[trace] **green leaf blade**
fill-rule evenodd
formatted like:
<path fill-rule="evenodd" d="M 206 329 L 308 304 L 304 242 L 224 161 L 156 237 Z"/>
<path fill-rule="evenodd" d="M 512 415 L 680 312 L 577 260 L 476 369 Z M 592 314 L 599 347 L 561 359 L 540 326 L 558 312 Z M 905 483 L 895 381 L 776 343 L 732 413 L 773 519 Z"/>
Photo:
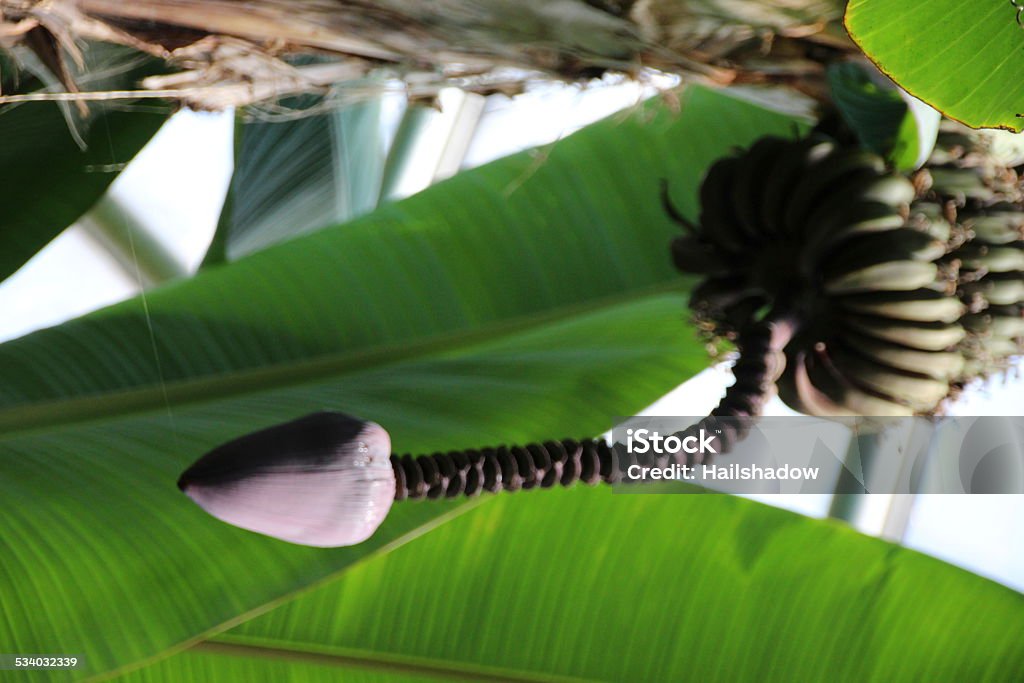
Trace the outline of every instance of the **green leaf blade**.
<path fill-rule="evenodd" d="M 304 672 L 303 657 L 314 653 L 339 676 L 376 674 L 375 681 L 403 681 L 409 672 L 390 668 L 398 662 L 447 680 L 485 680 L 484 671 L 504 680 L 672 681 L 953 680 L 1010 681 L 1024 661 L 1024 648 L 1015 634 L 1024 624 L 1024 596 L 936 560 L 860 534 L 835 523 L 809 519 L 741 499 L 718 495 L 617 495 L 605 488 L 577 488 L 501 495 L 409 545 L 368 560 L 343 577 L 214 638 L 211 643 L 118 681 L 170 680 L 201 658 L 205 677 L 226 680 L 238 662 L 247 662 L 249 680 L 262 681 L 282 671 Z"/>
<path fill-rule="evenodd" d="M 168 410 L 156 406 L 142 413 L 5 436 L 0 444 L 5 467 L 4 496 L 18 490 L 32 493 L 9 497 L 19 505 L 0 516 L 0 535 L 23 552 L 4 559 L 11 582 L 32 606 L 11 594 L 4 604 L 25 605 L 19 619 L 12 610 L 4 639 L 23 652 L 58 643 L 83 652 L 92 671 L 110 670 L 190 640 L 341 570 L 378 549 L 417 532 L 460 504 L 398 505 L 372 540 L 357 547 L 323 551 L 289 545 L 239 530 L 209 518 L 177 491 L 173 481 L 195 456 L 229 438 L 320 407 L 350 412 L 386 424 L 397 449 L 415 452 L 558 437 L 569 423 L 585 436 L 606 428 L 609 413 L 621 406 L 632 411 L 705 364 L 700 350 L 672 359 L 679 331 L 670 314 L 683 304 L 679 296 L 659 296 L 640 305 L 624 306 L 462 348 L 455 344 L 427 355 L 271 390 L 240 389 L 223 400 L 172 403 Z M 538 378 L 547 376 L 551 394 L 537 397 Z M 93 639 L 90 623 L 105 623 L 102 640 Z M 635 387 L 624 381 L 627 372 L 645 378 Z M 624 329 L 602 334 L 615 320 L 627 323 Z M 47 624 L 45 634 L 30 628 L 34 624 Z M 112 570 L 120 579 L 112 583 L 104 577 Z M 126 643 L 108 650 L 106 643 Z M 39 595 L 54 596 L 38 604 Z"/>
<path fill-rule="evenodd" d="M 679 207 L 693 214 L 697 184 L 707 163 L 762 134 L 790 132 L 792 121 L 706 90 L 687 92 L 682 115 L 647 110 L 582 131 L 536 156 L 521 155 L 472 171 L 363 218 L 289 241 L 72 322 L 0 345 L 0 466 L 0 494 L 20 504 L 0 512 L 0 536 L 20 549 L 0 559 L 9 581 L 0 586 L 0 638 L 16 651 L 78 651 L 87 657 L 83 676 L 126 670 L 225 628 L 429 527 L 455 507 L 440 503 L 398 506 L 372 540 L 354 548 L 323 551 L 291 546 L 225 525 L 204 514 L 173 486 L 180 471 L 201 454 L 227 439 L 309 412 L 332 408 L 377 421 L 391 432 L 395 450 L 414 452 L 596 434 L 610 427 L 613 416 L 638 410 L 708 364 L 703 348 L 684 321 L 684 283 L 669 266 L 668 242 L 677 232 L 657 200 L 661 177 L 670 177 Z"/>
<path fill-rule="evenodd" d="M 149 293 L 144 306 L 140 298 L 104 309 L 91 316 L 0 346 L 0 370 L 8 379 L 0 389 L 0 407 L 77 396 L 86 396 L 306 360 L 341 348 L 352 352 L 469 330 L 507 319 L 545 313 L 680 281 L 670 262 L 668 246 L 679 230 L 664 214 L 658 194 L 662 178 L 671 178 L 672 197 L 682 211 L 695 213 L 696 189 L 705 166 L 737 145 L 749 144 L 760 133 L 791 133 L 791 119 L 697 88 L 686 100 L 683 115 L 652 111 L 622 120 L 607 120 L 562 141 L 537 157 L 526 152 L 457 176 L 411 198 L 340 227 L 324 230 L 252 255 L 228 267 L 210 269 L 200 277 Z M 290 291 L 298 280 L 314 283 L 297 293 Z M 690 126 L 706 131 L 700 136 L 684 133 Z M 186 339 L 204 339 L 202 347 Z"/>
<path fill-rule="evenodd" d="M 81 151 L 68 129 L 68 124 L 58 107 L 51 103 L 32 103 L 0 109 L 0 166 L 3 176 L 0 186 L 0 202 L 5 208 L 0 223 L 3 247 L 0 251 L 0 281 L 11 274 L 92 206 L 116 177 L 121 166 L 132 159 L 164 122 L 166 115 L 146 112 L 129 112 L 110 109 L 94 118 L 85 138 L 87 149 Z"/>
<path fill-rule="evenodd" d="M 923 0 L 852 0 L 847 7 L 845 23 L 852 38 L 875 64 L 906 91 L 948 116 L 976 128 L 1001 128 L 1021 132 L 1024 105 L 1015 88 L 1020 79 L 1020 49 L 1024 39 L 1024 33 L 1015 21 L 1016 11 L 1009 2 L 986 3 L 983 8 L 970 0 L 945 0 L 938 2 Z"/>
<path fill-rule="evenodd" d="M 0 106 L 0 202 L 0 282 L 12 274 L 61 232 L 80 218 L 104 193 L 123 168 L 159 130 L 171 111 L 160 104 L 114 103 L 101 101 L 88 104 L 88 116 L 83 116 L 67 102 L 26 102 Z M 129 55 L 131 51 L 101 43 L 87 43 L 81 46 L 86 68 L 76 75 L 85 90 L 119 90 L 135 87 L 137 82 L 161 68 L 156 60 Z M 5 82 L 4 94 L 21 94 L 42 89 L 43 83 L 25 73 L 17 73 L 5 59 L 1 67 Z"/>

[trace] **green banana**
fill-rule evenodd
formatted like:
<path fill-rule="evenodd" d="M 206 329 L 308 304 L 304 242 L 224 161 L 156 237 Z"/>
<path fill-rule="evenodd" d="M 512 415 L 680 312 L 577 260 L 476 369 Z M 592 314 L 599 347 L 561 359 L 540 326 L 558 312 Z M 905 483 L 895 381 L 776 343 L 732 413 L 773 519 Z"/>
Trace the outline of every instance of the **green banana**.
<path fill-rule="evenodd" d="M 854 332 L 860 333 L 876 339 L 884 340 L 915 349 L 930 351 L 943 351 L 953 347 L 964 339 L 966 332 L 962 326 L 954 323 L 899 321 L 854 314 L 844 315 L 841 321 L 843 327 Z"/>
<path fill-rule="evenodd" d="M 906 223 L 902 212 L 913 199 L 916 191 L 910 181 L 901 176 L 882 176 L 874 178 L 857 180 L 850 186 L 822 201 L 806 220 L 803 229 L 803 239 L 814 253 L 820 253 L 850 237 L 864 232 L 901 227 Z M 876 221 L 864 221 L 864 213 L 875 213 Z M 877 221 L 883 215 L 888 217 L 887 221 Z M 886 207 L 869 208 L 873 203 Z"/>
<path fill-rule="evenodd" d="M 1009 339 L 1024 337 L 1024 319 L 1018 315 L 1001 315 L 989 309 L 986 313 L 971 314 L 964 317 L 961 323 L 968 331 L 981 335 L 988 335 L 993 337 Z"/>
<path fill-rule="evenodd" d="M 976 143 L 969 133 L 950 126 L 952 122 L 943 121 L 940 126 L 940 132 L 938 136 L 932 153 L 929 159 L 929 165 L 937 166 L 955 163 L 961 159 L 967 151 L 973 149 Z"/>
<path fill-rule="evenodd" d="M 987 276 L 978 281 L 961 284 L 959 289 L 961 294 L 964 298 L 970 298 L 974 296 L 979 296 L 992 305 L 1011 305 L 1024 301 L 1024 279 L 998 279 L 991 276 Z"/>
<path fill-rule="evenodd" d="M 794 186 L 804 172 L 806 167 L 818 159 L 831 153 L 836 146 L 830 141 L 812 137 L 793 142 L 775 165 L 765 183 L 764 201 L 761 210 L 761 221 L 768 232 L 785 237 L 793 237 L 792 233 L 785 233 L 783 228 L 786 208 Z"/>
<path fill-rule="evenodd" d="M 830 346 L 829 355 L 834 366 L 850 384 L 861 387 L 865 391 L 879 395 L 910 407 L 916 412 L 930 412 L 949 394 L 950 386 L 948 382 L 903 371 L 881 364 L 844 350 L 837 346 Z"/>
<path fill-rule="evenodd" d="M 834 149 L 832 153 L 809 165 L 789 196 L 788 203 L 784 216 L 786 231 L 791 234 L 806 233 L 806 221 L 824 197 L 830 196 L 860 182 L 876 179 L 885 173 L 885 163 L 878 155 L 862 150 Z"/>
<path fill-rule="evenodd" d="M 935 263 L 906 260 L 883 262 L 827 277 L 824 281 L 824 291 L 831 295 L 835 295 L 884 290 L 909 291 L 923 287 L 935 281 L 938 275 L 938 267 Z"/>
<path fill-rule="evenodd" d="M 991 246 L 975 243 L 968 243 L 953 252 L 953 257 L 961 260 L 963 266 L 969 269 L 1000 273 L 1024 270 L 1024 250 L 1009 246 Z"/>
<path fill-rule="evenodd" d="M 792 358 L 788 358 L 784 371 L 776 383 L 778 395 L 787 405 L 804 414 L 831 417 L 851 414 L 840 405 L 815 386 L 808 376 L 806 365 L 806 351 L 800 350 Z"/>
<path fill-rule="evenodd" d="M 851 295 L 838 298 L 836 303 L 842 308 L 852 312 L 903 320 L 922 322 L 935 321 L 951 323 L 959 319 L 966 311 L 967 307 L 956 298 L 931 289 L 922 288 L 908 291 L 885 291 Z"/>
<path fill-rule="evenodd" d="M 867 392 L 845 380 L 828 362 L 820 353 L 811 354 L 800 351 L 794 360 L 792 378 L 795 391 L 809 414 L 828 416 L 868 415 L 877 416 L 911 416 L 915 413 L 911 407 Z"/>
<path fill-rule="evenodd" d="M 897 208 L 877 202 L 862 203 L 851 200 L 848 206 L 832 216 L 830 224 L 814 224 L 812 219 L 808 225 L 818 225 L 814 233 L 807 236 L 800 254 L 800 268 L 802 273 L 809 275 L 816 272 L 822 256 L 837 248 L 845 241 L 861 235 L 877 233 L 898 229 L 904 226 L 905 220 Z"/>
<path fill-rule="evenodd" d="M 935 204 L 930 202 L 917 201 L 912 204 L 906 226 L 923 232 L 947 244 L 952 236 L 952 225 L 943 212 L 942 208 Z"/>
<path fill-rule="evenodd" d="M 925 261 L 933 261 L 946 253 L 946 244 L 934 239 L 928 234 L 907 228 L 902 228 L 881 233 L 876 233 L 859 236 L 847 242 L 823 259 L 819 269 L 826 277 L 867 267 L 882 261 L 904 260 Z"/>
<path fill-rule="evenodd" d="M 975 346 L 975 350 L 978 357 L 990 360 L 995 360 L 1007 358 L 1011 356 L 1020 355 L 1024 349 L 1024 345 L 1015 340 L 1003 337 L 991 337 L 978 340 Z"/>
<path fill-rule="evenodd" d="M 781 156 L 792 143 L 782 138 L 769 136 L 760 139 L 749 148 L 743 158 L 743 162 L 737 171 L 733 199 L 737 216 L 741 226 L 752 242 L 757 242 L 773 237 L 774 231 L 765 221 L 761 211 L 766 189 L 766 181 L 771 175 Z"/>
<path fill-rule="evenodd" d="M 841 337 L 841 345 L 855 350 L 882 365 L 947 381 L 959 376 L 963 371 L 965 361 L 963 355 L 958 351 L 923 351 L 853 333 L 848 332 Z"/>
<path fill-rule="evenodd" d="M 1003 211 L 995 212 L 990 211 L 985 214 L 966 218 L 963 225 L 972 232 L 976 239 L 988 244 L 1001 245 L 1007 244 L 1024 239 L 1024 224 L 1019 213 Z"/>
<path fill-rule="evenodd" d="M 893 206 L 900 206 L 909 205 L 916 196 L 916 189 L 908 179 L 900 175 L 887 175 L 878 177 L 863 179 L 844 189 L 866 202 L 879 202 Z"/>
<path fill-rule="evenodd" d="M 938 194 L 958 198 L 961 202 L 966 199 L 971 199 L 981 201 L 989 201 L 995 197 L 995 192 L 987 186 L 979 175 L 971 170 L 962 168 L 944 168 L 940 167 L 928 169 L 932 181 L 931 189 Z"/>

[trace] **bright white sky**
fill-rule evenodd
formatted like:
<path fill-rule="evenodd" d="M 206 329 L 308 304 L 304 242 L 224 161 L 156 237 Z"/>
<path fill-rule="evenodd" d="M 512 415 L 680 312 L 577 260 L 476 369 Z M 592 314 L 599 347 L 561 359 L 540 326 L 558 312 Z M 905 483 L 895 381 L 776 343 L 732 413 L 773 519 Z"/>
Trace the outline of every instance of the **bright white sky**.
<path fill-rule="evenodd" d="M 183 112 L 174 118 L 115 183 L 114 194 L 143 218 L 155 235 L 191 270 L 198 265 L 210 240 L 231 171 L 231 115 Z M 60 322 L 138 293 L 138 281 L 122 270 L 84 231 L 72 227 L 0 287 L 0 342 Z M 930 496 L 915 499 L 904 543 L 1024 591 L 1024 496 Z M 464 165 L 475 166 L 516 151 L 552 141 L 639 100 L 643 92 L 632 84 L 581 90 L 567 86 L 546 86 L 514 100 L 491 99 L 467 152 Z M 648 415 L 704 415 L 714 406 L 730 378 L 727 369 L 718 366 L 703 373 L 648 408 Z M 1024 394 L 1024 381 L 996 381 L 965 396 L 952 412 L 961 415 L 1018 415 Z M 815 517 L 827 512 L 829 496 L 764 496 L 759 499 Z M 873 496 L 855 524 L 868 533 L 879 533 L 892 500 L 890 496 Z M 409 192 L 423 189 L 430 175 L 414 171 L 402 188 Z M 425 160 L 437 155 L 436 145 L 429 135 L 422 151 Z M 770 406 L 769 414 L 786 414 L 786 408 L 778 400 Z M 440 132 L 448 123 L 442 113 L 432 125 Z"/>

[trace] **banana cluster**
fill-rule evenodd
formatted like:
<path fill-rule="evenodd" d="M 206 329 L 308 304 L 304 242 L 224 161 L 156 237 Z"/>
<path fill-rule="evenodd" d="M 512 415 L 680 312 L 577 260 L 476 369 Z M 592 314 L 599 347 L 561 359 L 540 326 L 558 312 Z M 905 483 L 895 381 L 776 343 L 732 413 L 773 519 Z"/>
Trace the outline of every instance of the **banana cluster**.
<path fill-rule="evenodd" d="M 959 347 L 965 358 L 965 368 L 959 383 L 1007 369 L 1011 359 L 1024 351 L 1024 197 L 1017 167 L 1024 162 L 1024 153 L 1015 136 L 993 131 L 985 132 L 972 131 L 954 122 L 944 122 L 935 150 L 928 167 L 920 172 L 928 199 L 945 207 L 946 213 L 952 216 L 965 235 L 964 243 L 949 254 L 949 259 L 959 269 L 958 294 L 968 310 L 960 321 L 968 334 Z"/>
<path fill-rule="evenodd" d="M 803 413 L 826 416 L 931 414 L 969 379 L 1018 352 L 1022 330 L 1021 303 L 1024 299 L 1024 252 L 1021 248 L 1022 213 L 979 174 L 952 159 L 913 180 L 888 170 L 879 156 L 820 137 L 791 140 L 767 136 L 741 154 L 719 160 L 709 170 L 700 189 L 701 217 L 671 246 L 676 267 L 704 278 L 693 291 L 690 304 L 699 327 L 711 337 L 734 338 L 763 317 L 783 313 L 799 319 L 799 330 L 781 350 L 786 359 L 776 383 L 782 400 Z"/>
<path fill-rule="evenodd" d="M 974 239 L 951 254 L 961 263 L 960 295 L 970 311 L 960 321 L 970 334 L 961 348 L 967 360 L 965 371 L 966 376 L 985 375 L 1006 368 L 1011 358 L 1021 353 L 1024 336 L 1024 232 L 1024 214 L 1011 208 L 997 206 L 984 210 L 976 210 L 962 216 L 963 224 L 974 235 Z"/>

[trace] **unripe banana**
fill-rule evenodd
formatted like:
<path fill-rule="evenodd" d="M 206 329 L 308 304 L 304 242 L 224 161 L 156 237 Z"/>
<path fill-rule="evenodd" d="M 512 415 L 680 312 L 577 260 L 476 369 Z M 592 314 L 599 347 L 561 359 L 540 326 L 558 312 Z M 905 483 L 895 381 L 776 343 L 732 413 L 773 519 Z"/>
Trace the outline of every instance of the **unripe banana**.
<path fill-rule="evenodd" d="M 971 130 L 961 124 L 948 120 L 943 120 L 940 125 L 935 147 L 929 160 L 929 165 L 933 167 L 957 162 L 976 147 L 976 142 Z"/>
<path fill-rule="evenodd" d="M 916 412 L 926 412 L 931 410 L 949 393 L 950 387 L 947 381 L 910 373 L 875 362 L 849 352 L 839 345 L 833 345 L 829 354 L 835 368 L 847 382 L 866 391 L 907 406 Z"/>
<path fill-rule="evenodd" d="M 815 235 L 830 239 L 833 244 L 844 238 L 855 235 L 862 231 L 849 229 L 856 223 L 851 218 L 851 211 L 855 206 L 876 204 L 888 207 L 891 212 L 899 214 L 900 208 L 910 203 L 914 197 L 916 192 L 911 182 L 902 176 L 885 175 L 860 179 L 819 203 L 802 226 L 803 236 L 809 241 Z"/>
<path fill-rule="evenodd" d="M 992 246 L 976 243 L 970 243 L 962 247 L 955 252 L 955 257 L 961 261 L 964 267 L 974 270 L 983 270 L 987 272 L 1001 273 L 1024 270 L 1024 250 L 1010 246 Z"/>
<path fill-rule="evenodd" d="M 967 199 L 983 201 L 992 200 L 995 196 L 995 192 L 984 183 L 977 173 L 967 169 L 943 168 L 933 168 L 928 171 L 931 178 L 931 189 L 938 194 L 954 197 L 962 202 Z"/>
<path fill-rule="evenodd" d="M 938 275 L 938 266 L 930 262 L 904 260 L 883 262 L 827 277 L 824 282 L 824 292 L 833 295 L 838 295 L 874 291 L 910 291 L 926 286 L 935 280 Z"/>
<path fill-rule="evenodd" d="M 823 255 L 838 249 L 848 240 L 864 235 L 884 232 L 899 229 L 907 223 L 897 207 L 875 202 L 861 202 L 852 197 L 847 197 L 842 207 L 832 207 L 833 213 L 826 217 L 813 216 L 808 222 L 815 230 L 804 238 L 800 259 L 800 268 L 802 273 L 809 275 L 816 272 Z"/>
<path fill-rule="evenodd" d="M 804 231 L 808 219 L 824 198 L 832 197 L 837 191 L 844 192 L 846 188 L 876 179 L 885 173 L 884 162 L 876 155 L 866 151 L 834 149 L 831 154 L 826 155 L 816 162 L 808 165 L 804 174 L 791 193 L 784 219 L 787 234 L 799 234 Z"/>
<path fill-rule="evenodd" d="M 878 232 L 899 228 L 906 224 L 904 210 L 913 196 L 914 188 L 908 180 L 900 176 L 882 176 L 877 178 L 859 181 L 821 202 L 804 224 L 802 239 L 807 246 L 803 263 L 812 262 L 822 254 L 840 247 L 845 241 L 868 232 Z"/>
<path fill-rule="evenodd" d="M 1018 278 L 1012 279 L 998 279 L 988 276 L 979 281 L 965 283 L 960 286 L 960 292 L 966 299 L 976 295 L 993 305 L 1011 305 L 1024 301 L 1024 280 Z"/>
<path fill-rule="evenodd" d="M 793 188 L 805 172 L 807 167 L 833 152 L 835 145 L 832 141 L 820 138 L 811 137 L 789 143 L 787 150 L 783 152 L 766 181 L 763 204 L 760 211 L 762 222 L 769 233 L 785 237 L 792 237 L 792 233 L 786 233 L 784 229 L 786 212 Z"/>
<path fill-rule="evenodd" d="M 1024 319 L 1016 315 L 1002 315 L 990 308 L 985 313 L 973 314 L 964 317 L 962 323 L 966 329 L 980 335 L 1009 339 L 1024 337 Z"/>
<path fill-rule="evenodd" d="M 906 223 L 907 227 L 923 232 L 944 243 L 948 243 L 952 236 L 952 225 L 943 212 L 942 207 L 930 202 L 917 201 L 911 205 L 910 214 Z"/>
<path fill-rule="evenodd" d="M 970 347 L 975 359 L 979 358 L 985 361 L 996 361 L 1021 354 L 1024 350 L 1024 346 L 1017 340 L 1004 337 L 990 337 L 980 339 Z"/>
<path fill-rule="evenodd" d="M 999 211 L 980 215 L 968 217 L 964 222 L 965 227 L 969 229 L 977 239 L 987 244 L 1002 245 L 1024 240 L 1024 215 L 1015 212 Z"/>
<path fill-rule="evenodd" d="M 737 172 L 733 197 L 739 223 L 753 244 L 771 238 L 777 231 L 765 219 L 761 211 L 766 189 L 766 179 L 770 177 L 781 156 L 790 146 L 790 141 L 776 137 L 769 136 L 760 139 L 749 148 Z"/>
<path fill-rule="evenodd" d="M 867 392 L 848 382 L 837 373 L 824 358 L 817 354 L 800 351 L 793 360 L 787 363 L 787 369 L 792 366 L 792 372 L 783 372 L 787 383 L 791 383 L 799 404 L 807 414 L 832 417 L 856 415 L 889 416 L 897 417 L 914 415 L 914 411 L 911 407 Z"/>
<path fill-rule="evenodd" d="M 878 339 L 888 341 L 915 349 L 930 351 L 941 351 L 950 349 L 964 339 L 966 332 L 962 326 L 954 323 L 901 321 L 852 314 L 842 317 L 843 326 L 853 331 Z"/>
<path fill-rule="evenodd" d="M 966 311 L 967 307 L 957 298 L 945 295 L 932 289 L 917 289 L 909 291 L 892 291 L 872 292 L 847 296 L 837 300 L 839 306 L 852 312 L 895 319 L 922 322 L 936 321 L 950 323 L 957 321 Z"/>
<path fill-rule="evenodd" d="M 841 343 L 845 346 L 851 348 L 883 365 L 909 372 L 921 374 L 937 379 L 949 381 L 961 375 L 964 368 L 965 360 L 961 351 L 924 351 L 854 333 L 849 332 L 842 337 Z"/>
<path fill-rule="evenodd" d="M 880 202 L 894 206 L 909 205 L 916 196 L 916 190 L 911 182 L 905 177 L 898 175 L 886 175 L 879 177 L 867 178 L 853 184 L 844 190 L 852 193 L 867 202 Z"/>
<path fill-rule="evenodd" d="M 907 228 L 901 228 L 892 231 L 863 235 L 851 240 L 822 260 L 819 268 L 826 277 L 870 266 L 878 263 L 881 254 L 893 260 L 933 261 L 946 254 L 946 244 L 933 238 L 926 233 Z"/>

